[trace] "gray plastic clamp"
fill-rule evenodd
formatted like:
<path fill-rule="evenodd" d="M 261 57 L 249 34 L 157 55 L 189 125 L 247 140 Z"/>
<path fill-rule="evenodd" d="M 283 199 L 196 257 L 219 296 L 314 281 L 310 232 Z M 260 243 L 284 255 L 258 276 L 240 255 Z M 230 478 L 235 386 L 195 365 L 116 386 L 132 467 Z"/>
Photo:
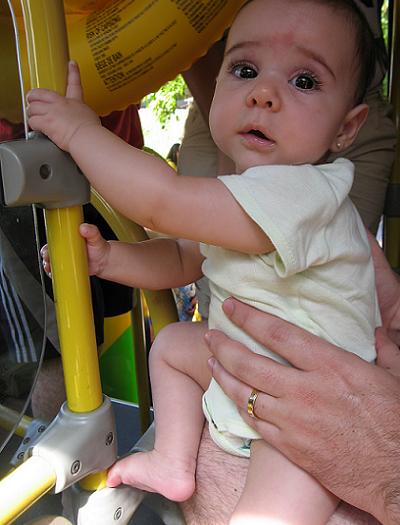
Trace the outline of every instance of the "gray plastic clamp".
<path fill-rule="evenodd" d="M 69 154 L 63 151 L 42 134 L 34 132 L 29 134 L 28 140 L 24 139 L 0 143 L 0 172 L 3 205 L 10 207 L 37 204 L 44 208 L 52 209 L 69 207 L 86 204 L 90 201 L 90 185 Z"/>
<path fill-rule="evenodd" d="M 117 458 L 117 448 L 114 416 L 110 400 L 105 395 L 103 403 L 97 410 L 83 413 L 71 412 L 65 402 L 62 406 L 59 413 L 44 433 L 39 441 L 26 452 L 25 456 L 39 456 L 46 460 L 54 468 L 56 475 L 56 482 L 53 492 L 58 493 L 80 480 L 89 474 L 104 470 L 111 466 Z"/>

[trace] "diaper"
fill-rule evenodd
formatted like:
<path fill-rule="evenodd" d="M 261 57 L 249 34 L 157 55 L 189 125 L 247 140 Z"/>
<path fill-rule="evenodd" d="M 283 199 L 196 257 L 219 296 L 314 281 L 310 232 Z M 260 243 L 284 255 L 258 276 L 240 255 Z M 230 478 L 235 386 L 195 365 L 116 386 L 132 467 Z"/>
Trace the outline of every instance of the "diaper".
<path fill-rule="evenodd" d="M 215 380 L 212 380 L 209 387 L 203 396 L 202 401 L 203 412 L 208 422 L 210 435 L 215 444 L 225 451 L 234 455 L 248 458 L 250 455 L 250 446 L 253 439 L 260 439 L 259 434 L 252 429 L 241 417 L 236 406 L 224 393 Z"/>

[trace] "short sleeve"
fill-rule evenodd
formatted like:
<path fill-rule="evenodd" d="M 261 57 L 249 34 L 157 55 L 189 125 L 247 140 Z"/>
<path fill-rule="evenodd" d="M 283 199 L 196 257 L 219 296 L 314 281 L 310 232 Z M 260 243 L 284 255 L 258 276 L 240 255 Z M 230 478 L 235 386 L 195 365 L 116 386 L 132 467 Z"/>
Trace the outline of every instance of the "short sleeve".
<path fill-rule="evenodd" d="M 272 255 L 274 267 L 279 276 L 284 277 L 300 272 L 311 266 L 325 263 L 334 256 L 333 250 L 341 249 L 337 245 L 337 236 L 340 244 L 341 230 L 345 225 L 347 215 L 357 214 L 348 197 L 353 180 L 354 168 L 352 163 L 345 159 L 337 159 L 334 163 L 316 166 L 311 165 L 295 166 L 260 166 L 248 169 L 243 174 L 219 177 L 243 209 L 261 228 L 271 240 L 276 250 L 268 256 L 270 261 Z M 330 242 L 335 237 L 335 243 Z"/>

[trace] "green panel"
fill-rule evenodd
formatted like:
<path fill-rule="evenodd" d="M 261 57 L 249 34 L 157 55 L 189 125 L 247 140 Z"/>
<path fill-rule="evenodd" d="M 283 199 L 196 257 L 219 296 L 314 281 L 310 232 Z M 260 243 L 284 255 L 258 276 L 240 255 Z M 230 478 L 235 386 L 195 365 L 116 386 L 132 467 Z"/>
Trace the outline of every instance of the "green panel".
<path fill-rule="evenodd" d="M 100 359 L 100 369 L 103 391 L 108 396 L 130 402 L 138 403 L 138 395 L 134 354 L 135 352 L 132 333 L 132 329 L 128 328 L 102 355 Z"/>

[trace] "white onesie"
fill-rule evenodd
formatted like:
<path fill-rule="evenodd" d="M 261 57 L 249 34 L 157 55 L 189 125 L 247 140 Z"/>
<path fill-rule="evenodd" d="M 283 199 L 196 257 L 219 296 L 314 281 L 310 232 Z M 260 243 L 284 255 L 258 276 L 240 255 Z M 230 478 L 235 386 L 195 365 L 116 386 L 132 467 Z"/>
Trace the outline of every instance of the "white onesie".
<path fill-rule="evenodd" d="M 259 344 L 231 323 L 222 311 L 222 302 L 232 296 L 265 312 L 269 312 L 289 321 L 370 362 L 375 360 L 374 332 L 380 321 L 375 286 L 374 270 L 367 235 L 358 213 L 348 196 L 353 180 L 354 166 L 347 159 L 339 159 L 330 164 L 293 166 L 260 166 L 249 169 L 242 174 L 219 177 L 245 211 L 262 229 L 271 240 L 276 250 L 268 254 L 250 255 L 202 244 L 201 251 L 206 258 L 203 264 L 203 273 L 209 278 L 211 294 L 209 328 L 218 328 L 230 337 L 243 343 L 253 351 L 283 362 L 280 358 Z M 211 436 L 220 447 L 234 454 L 248 456 L 250 440 L 260 436 L 243 421 L 235 405 L 213 379 L 203 398 L 203 409 L 208 420 Z"/>

